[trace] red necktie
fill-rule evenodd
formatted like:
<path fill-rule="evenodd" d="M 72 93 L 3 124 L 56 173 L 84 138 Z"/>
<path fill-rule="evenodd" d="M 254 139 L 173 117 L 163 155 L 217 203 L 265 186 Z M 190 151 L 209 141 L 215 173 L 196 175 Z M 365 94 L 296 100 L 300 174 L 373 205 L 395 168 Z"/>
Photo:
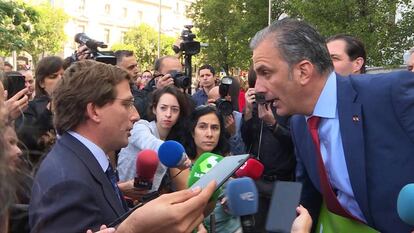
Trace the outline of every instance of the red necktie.
<path fill-rule="evenodd" d="M 333 191 L 328 178 L 323 161 L 322 156 L 320 149 L 320 142 L 318 132 L 318 128 L 321 117 L 313 116 L 307 120 L 308 127 L 312 137 L 313 143 L 315 144 L 316 150 L 318 169 L 320 179 L 320 183 L 323 195 L 325 201 L 328 209 L 335 214 L 361 222 L 362 221 L 355 217 L 345 209 L 342 207 Z"/>

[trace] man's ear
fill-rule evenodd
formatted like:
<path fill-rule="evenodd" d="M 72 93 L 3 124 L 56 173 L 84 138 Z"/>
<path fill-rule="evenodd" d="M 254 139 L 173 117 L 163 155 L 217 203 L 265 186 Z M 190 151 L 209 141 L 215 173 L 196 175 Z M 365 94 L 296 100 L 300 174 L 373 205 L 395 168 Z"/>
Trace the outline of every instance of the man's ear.
<path fill-rule="evenodd" d="M 315 71 L 315 66 L 308 60 L 302 60 L 295 65 L 294 72 L 293 72 L 295 76 L 295 73 L 298 80 L 300 85 L 305 85 L 309 82 Z"/>
<path fill-rule="evenodd" d="M 361 57 L 356 58 L 353 62 L 353 71 L 352 69 L 353 74 L 357 74 L 361 73 L 361 69 L 364 63 L 364 59 Z"/>
<path fill-rule="evenodd" d="M 99 123 L 101 121 L 100 117 L 99 110 L 96 105 L 92 103 L 88 103 L 86 107 L 86 114 L 88 118 L 89 119 L 97 123 Z"/>

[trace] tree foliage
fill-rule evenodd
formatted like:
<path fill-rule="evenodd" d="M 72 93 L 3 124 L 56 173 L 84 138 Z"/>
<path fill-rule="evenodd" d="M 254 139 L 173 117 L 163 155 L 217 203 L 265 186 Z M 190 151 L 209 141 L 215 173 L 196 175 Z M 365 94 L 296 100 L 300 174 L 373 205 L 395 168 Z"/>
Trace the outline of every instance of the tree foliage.
<path fill-rule="evenodd" d="M 311 1 L 299 0 L 291 0 L 286 7 L 287 13 L 293 17 L 299 17 L 312 24 L 316 27 L 321 34 L 327 37 L 340 33 L 346 33 L 360 38 L 364 43 L 366 47 L 368 55 L 368 65 L 375 66 L 386 66 L 402 64 L 402 57 L 403 51 L 413 46 L 413 35 L 414 29 L 412 25 L 413 15 L 413 6 L 410 0 L 350 0 L 346 1 L 340 0 L 315 0 Z M 397 7 L 401 13 L 401 19 L 397 19 Z"/>
<path fill-rule="evenodd" d="M 152 69 L 154 62 L 157 57 L 158 53 L 158 32 L 150 26 L 146 24 L 140 24 L 139 26 L 131 29 L 126 33 L 124 40 L 124 44 L 116 44 L 111 47 L 112 50 L 125 49 L 134 51 L 134 55 L 135 54 L 142 69 Z M 170 55 L 174 54 L 172 46 L 176 39 L 173 37 L 161 34 L 160 43 L 160 55 Z"/>
<path fill-rule="evenodd" d="M 64 30 L 64 26 L 69 18 L 62 9 L 57 9 L 52 7 L 47 3 L 33 7 L 37 11 L 39 16 L 38 17 L 39 20 L 33 26 L 33 32 L 29 36 L 26 45 L 23 49 L 27 52 L 31 54 L 35 63 L 36 63 L 40 55 L 44 55 L 45 52 L 52 53 L 56 53 L 62 50 L 66 37 Z"/>
<path fill-rule="evenodd" d="M 38 14 L 33 8 L 29 6 L 24 3 L 14 1 L 0 0 L 0 53 L 3 55 L 8 55 L 14 50 L 20 50 L 24 47 L 27 42 L 27 39 L 33 28 L 34 23 L 38 22 Z"/>
<path fill-rule="evenodd" d="M 194 22 L 199 32 L 197 37 L 201 42 L 208 43 L 208 47 L 201 50 L 201 55 L 205 63 L 210 63 L 216 67 L 220 67 L 227 71 L 235 67 L 247 69 L 251 63 L 251 52 L 248 44 L 257 31 L 267 26 L 268 18 L 268 1 L 246 0 L 199 0 L 191 5 L 188 15 Z M 272 10 L 272 18 L 277 18 L 282 12 L 282 1 L 273 1 Z"/>

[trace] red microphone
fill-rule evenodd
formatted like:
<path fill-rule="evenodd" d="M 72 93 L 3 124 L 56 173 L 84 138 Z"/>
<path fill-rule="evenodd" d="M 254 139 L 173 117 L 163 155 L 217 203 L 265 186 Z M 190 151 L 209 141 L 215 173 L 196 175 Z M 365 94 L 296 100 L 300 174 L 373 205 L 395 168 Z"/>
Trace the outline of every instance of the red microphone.
<path fill-rule="evenodd" d="M 264 165 L 256 159 L 250 158 L 235 172 L 235 176 L 239 178 L 242 177 L 249 177 L 254 180 L 256 180 L 260 178 L 262 174 L 264 169 Z"/>
<path fill-rule="evenodd" d="M 146 149 L 141 151 L 137 154 L 136 165 L 136 175 L 134 181 L 134 187 L 140 189 L 145 190 L 149 190 L 153 187 L 152 186 L 153 179 L 159 163 L 158 157 L 156 152 L 153 150 Z"/>

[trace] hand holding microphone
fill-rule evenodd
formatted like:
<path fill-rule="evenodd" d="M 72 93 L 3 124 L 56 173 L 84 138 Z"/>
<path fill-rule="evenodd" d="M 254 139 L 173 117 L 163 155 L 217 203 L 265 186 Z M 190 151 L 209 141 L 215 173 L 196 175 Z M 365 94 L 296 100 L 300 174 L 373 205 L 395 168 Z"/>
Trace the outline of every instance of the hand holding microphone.
<path fill-rule="evenodd" d="M 181 170 L 184 170 L 190 167 L 191 163 L 191 161 L 189 160 L 184 148 L 181 144 L 173 140 L 169 140 L 165 142 L 159 147 L 158 151 L 158 155 L 160 162 L 164 165 L 169 168 L 177 168 Z"/>

